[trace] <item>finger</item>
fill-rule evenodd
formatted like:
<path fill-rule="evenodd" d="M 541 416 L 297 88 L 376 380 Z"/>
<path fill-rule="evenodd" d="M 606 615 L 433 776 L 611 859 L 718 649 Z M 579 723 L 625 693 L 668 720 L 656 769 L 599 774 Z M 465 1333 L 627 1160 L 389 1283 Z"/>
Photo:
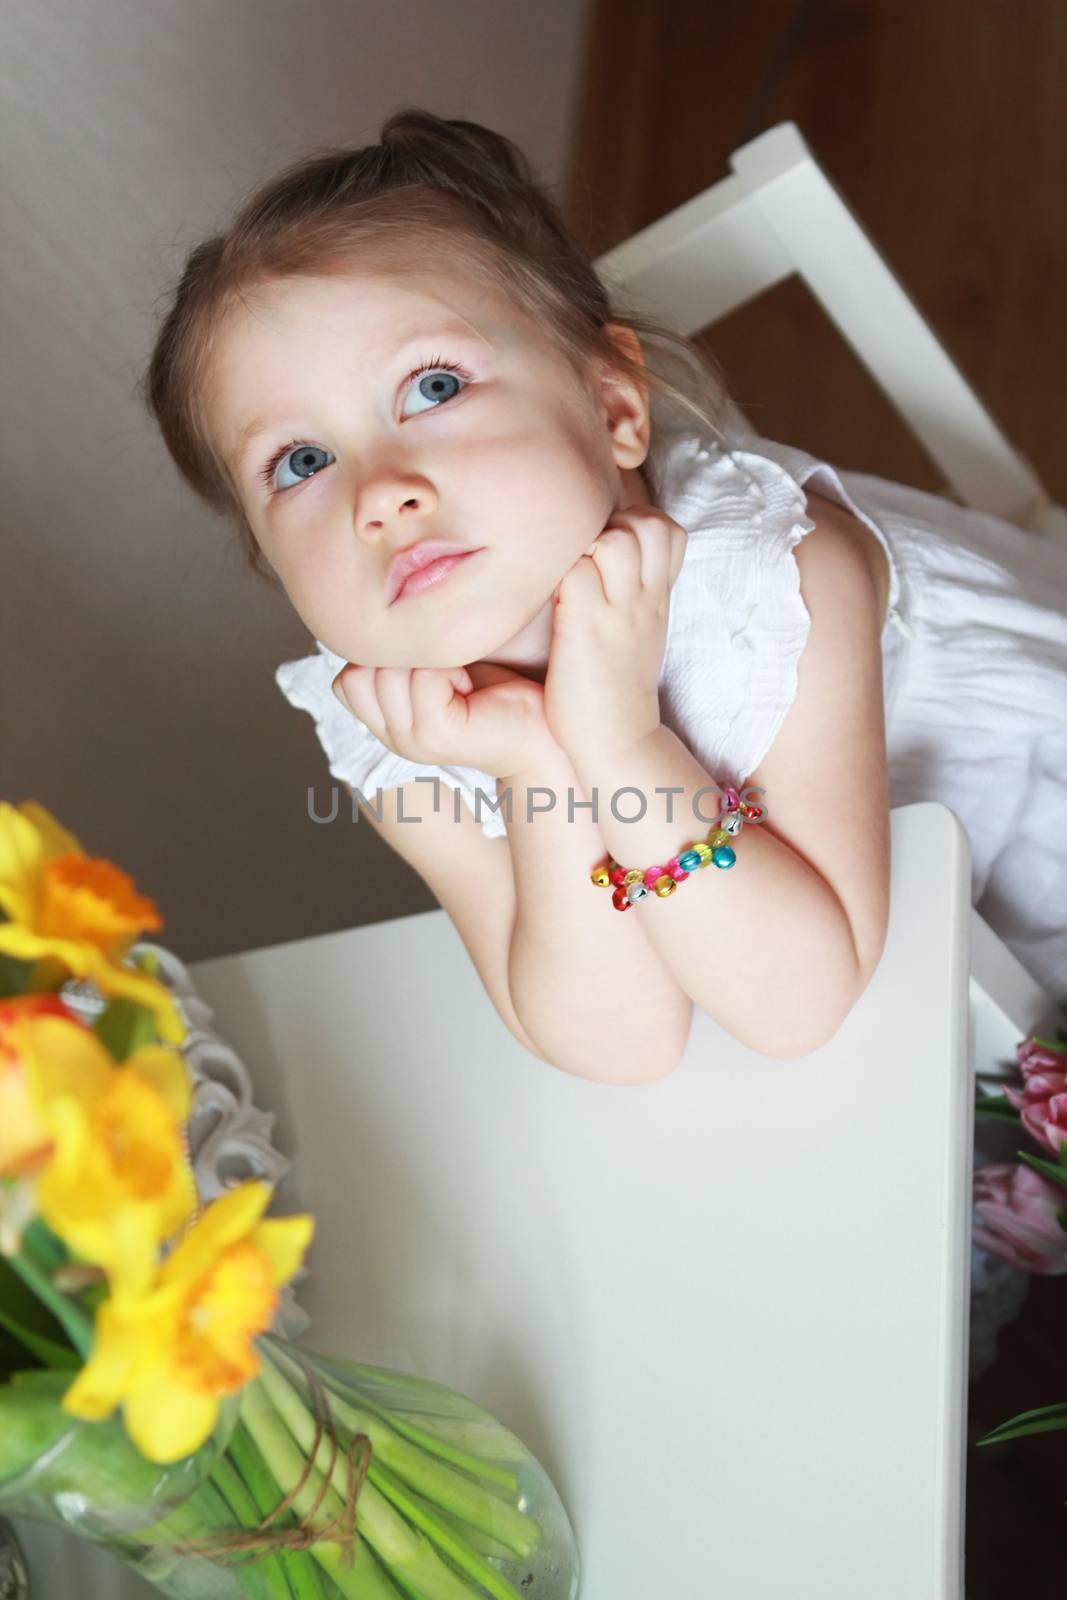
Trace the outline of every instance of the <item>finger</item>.
<path fill-rule="evenodd" d="M 461 684 L 456 686 L 464 693 L 472 693 L 483 688 L 496 686 L 501 683 L 517 680 L 527 681 L 524 674 L 513 669 L 494 663 L 483 661 L 469 663 L 463 670 L 471 686 L 465 690 Z"/>
<path fill-rule="evenodd" d="M 669 588 L 670 578 L 671 543 L 669 534 L 670 522 L 664 517 L 637 516 L 633 520 L 634 536 L 639 546 L 641 561 L 641 583 L 643 588 L 657 594 L 662 594 Z"/>
<path fill-rule="evenodd" d="M 583 556 L 565 574 L 556 591 L 556 613 L 576 614 L 605 603 L 606 596 L 596 562 L 592 557 Z"/>
<path fill-rule="evenodd" d="M 610 603 L 620 605 L 635 599 L 641 587 L 641 548 L 630 528 L 606 528 L 597 539 L 592 559 L 599 574 L 604 594 Z"/>
<path fill-rule="evenodd" d="M 457 715 L 466 715 L 465 697 L 472 689 L 471 681 L 463 666 L 452 669 L 413 669 L 411 676 L 412 734 L 420 747 L 430 747 L 444 725 Z"/>
<path fill-rule="evenodd" d="M 413 718 L 410 685 L 412 669 L 404 667 L 379 667 L 374 669 L 374 688 L 389 735 L 385 742 L 398 753 L 403 754 L 411 739 Z"/>
<path fill-rule="evenodd" d="M 367 726 L 376 737 L 385 742 L 385 721 L 374 690 L 374 668 L 350 663 L 335 677 L 331 686 L 336 698 L 350 713 Z"/>

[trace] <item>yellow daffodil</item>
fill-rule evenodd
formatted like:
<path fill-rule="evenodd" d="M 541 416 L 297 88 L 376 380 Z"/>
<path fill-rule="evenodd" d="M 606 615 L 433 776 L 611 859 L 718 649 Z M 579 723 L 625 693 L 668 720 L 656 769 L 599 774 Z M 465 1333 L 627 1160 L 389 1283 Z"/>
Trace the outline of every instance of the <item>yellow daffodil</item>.
<path fill-rule="evenodd" d="M 103 994 L 123 996 L 153 1010 L 161 1039 L 178 1044 L 186 1034 L 181 1015 L 165 985 L 123 963 L 131 946 L 143 932 L 158 930 L 163 924 L 153 900 L 139 894 L 128 875 L 108 860 L 88 857 L 78 841 L 39 803 L 27 800 L 17 807 L 0 801 L 0 907 L 9 921 L 0 921 L 0 952 L 24 961 L 44 962 L 79 978 L 92 980 Z"/>
<path fill-rule="evenodd" d="M 14 1039 L 16 1020 L 21 1017 L 51 1015 L 67 1020 L 73 1020 L 60 999 L 52 994 L 32 994 L 0 1000 L 0 1176 L 18 1176 L 38 1171 L 51 1156 L 52 1139 L 35 1114 L 31 1100 L 22 1058 Z"/>
<path fill-rule="evenodd" d="M 281 1285 L 297 1270 L 314 1228 L 310 1215 L 260 1221 L 272 1193 L 269 1184 L 252 1181 L 227 1192 L 212 1203 L 164 1261 L 152 1287 L 143 1295 L 118 1291 L 97 1310 L 94 1346 L 86 1363 L 63 1399 L 64 1410 L 83 1419 L 102 1420 L 123 1403 L 126 1430 L 143 1455 L 156 1462 L 173 1462 L 197 1450 L 215 1427 L 221 1397 L 239 1390 L 261 1369 L 254 1338 L 269 1328 Z"/>
<path fill-rule="evenodd" d="M 22 1014 L 11 1023 L 10 1038 L 22 1062 L 32 1116 L 51 1141 L 51 1155 L 38 1180 L 36 1200 L 40 1215 L 79 1257 L 105 1268 L 114 1286 L 122 1282 L 133 1292 L 146 1288 L 155 1270 L 158 1247 L 185 1224 L 198 1202 L 181 1130 L 191 1105 L 191 1088 L 184 1062 L 176 1052 L 163 1046 L 144 1046 L 118 1065 L 94 1033 L 75 1019 Z"/>
<path fill-rule="evenodd" d="M 34 1110 L 23 1062 L 14 1042 L 14 1023 L 17 1017 L 51 1015 L 67 1018 L 71 1016 L 57 996 L 50 994 L 32 994 L 0 1000 L 0 1254 L 14 1254 L 19 1250 L 22 1230 L 35 1214 L 37 1178 L 53 1153 L 53 1140 Z"/>

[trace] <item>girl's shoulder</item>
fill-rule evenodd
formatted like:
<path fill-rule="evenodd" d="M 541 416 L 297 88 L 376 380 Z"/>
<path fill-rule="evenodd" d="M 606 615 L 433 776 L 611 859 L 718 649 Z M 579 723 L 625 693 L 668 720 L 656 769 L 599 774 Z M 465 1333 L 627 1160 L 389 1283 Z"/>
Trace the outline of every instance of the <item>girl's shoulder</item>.
<path fill-rule="evenodd" d="M 884 523 L 854 496 L 833 466 L 795 448 L 732 428 L 720 441 L 702 430 L 683 430 L 661 436 L 653 464 L 662 509 L 688 531 L 686 557 L 672 593 L 660 689 L 662 717 L 718 779 L 741 784 L 765 758 L 796 696 L 799 662 L 812 623 L 802 593 L 795 549 L 818 525 L 814 514 L 833 515 L 826 502 L 839 511 L 838 525 L 853 530 L 883 597 L 883 650 L 893 654 L 886 640 L 907 628 L 898 611 L 904 587 L 894 539 Z"/>
<path fill-rule="evenodd" d="M 651 455 L 664 509 L 690 531 L 694 566 L 712 565 L 724 594 L 742 605 L 756 567 L 773 581 L 775 567 L 786 585 L 792 581 L 790 552 L 815 526 L 806 505 L 809 492 L 841 510 L 862 551 L 882 596 L 883 630 L 890 627 L 907 639 L 914 636 L 907 622 L 908 572 L 913 566 L 906 505 L 910 491 L 868 476 L 841 471 L 829 462 L 801 448 L 756 435 L 736 412 L 718 439 L 705 428 L 675 422 L 661 431 Z"/>

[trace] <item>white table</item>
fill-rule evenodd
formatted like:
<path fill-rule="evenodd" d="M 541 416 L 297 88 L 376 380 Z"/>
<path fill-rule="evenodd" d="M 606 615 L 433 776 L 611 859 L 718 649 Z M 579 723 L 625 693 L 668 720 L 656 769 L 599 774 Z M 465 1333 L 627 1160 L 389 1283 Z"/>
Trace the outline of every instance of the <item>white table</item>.
<path fill-rule="evenodd" d="M 312 1314 L 311 1347 L 429 1375 L 464 1391 L 516 1429 L 545 1464 L 569 1509 L 583 1554 L 582 1600 L 696 1600 L 959 1600 L 963 1593 L 963 1526 L 973 1098 L 969 1034 L 970 856 L 966 835 L 951 811 L 929 802 L 892 813 L 892 910 L 886 950 L 868 991 L 830 1044 L 794 1064 L 758 1057 L 698 1012 L 683 1065 L 660 1084 L 615 1090 L 557 1073 L 523 1051 L 496 1015 L 445 912 L 437 911 L 201 963 L 189 969 L 223 1033 L 254 1072 L 257 1104 L 279 1111 L 278 1144 L 295 1158 L 275 1211 L 313 1210 L 319 1222 L 302 1302 Z M 116 1579 L 92 1592 L 126 1598 L 148 1591 Z M 36 1563 L 51 1539 L 27 1529 Z M 83 1554 L 77 1593 L 89 1597 Z M 44 1585 L 47 1600 L 76 1591 Z"/>

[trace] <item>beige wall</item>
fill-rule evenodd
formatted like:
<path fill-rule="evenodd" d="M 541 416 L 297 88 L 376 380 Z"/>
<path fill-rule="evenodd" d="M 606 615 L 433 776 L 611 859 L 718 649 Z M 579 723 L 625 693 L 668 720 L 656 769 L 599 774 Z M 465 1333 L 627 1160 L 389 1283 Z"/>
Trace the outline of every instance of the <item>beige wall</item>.
<path fill-rule="evenodd" d="M 167 924 L 158 938 L 189 961 L 432 908 L 433 896 L 363 821 L 316 825 L 306 815 L 309 784 L 328 813 L 332 782 L 310 718 L 287 704 L 272 679 L 275 664 L 304 653 L 312 641 L 290 606 L 244 573 L 227 531 L 182 485 L 135 393 L 164 295 L 177 277 L 188 248 L 219 225 L 250 186 L 315 145 L 374 142 L 383 117 L 404 103 L 484 122 L 518 141 L 550 183 L 564 176 L 579 83 L 586 0 L 298 0 L 8 0 L 0 14 L 3 378 L 0 598 L 0 799 L 37 798 L 78 835 L 89 853 L 116 859 L 158 903 Z"/>

